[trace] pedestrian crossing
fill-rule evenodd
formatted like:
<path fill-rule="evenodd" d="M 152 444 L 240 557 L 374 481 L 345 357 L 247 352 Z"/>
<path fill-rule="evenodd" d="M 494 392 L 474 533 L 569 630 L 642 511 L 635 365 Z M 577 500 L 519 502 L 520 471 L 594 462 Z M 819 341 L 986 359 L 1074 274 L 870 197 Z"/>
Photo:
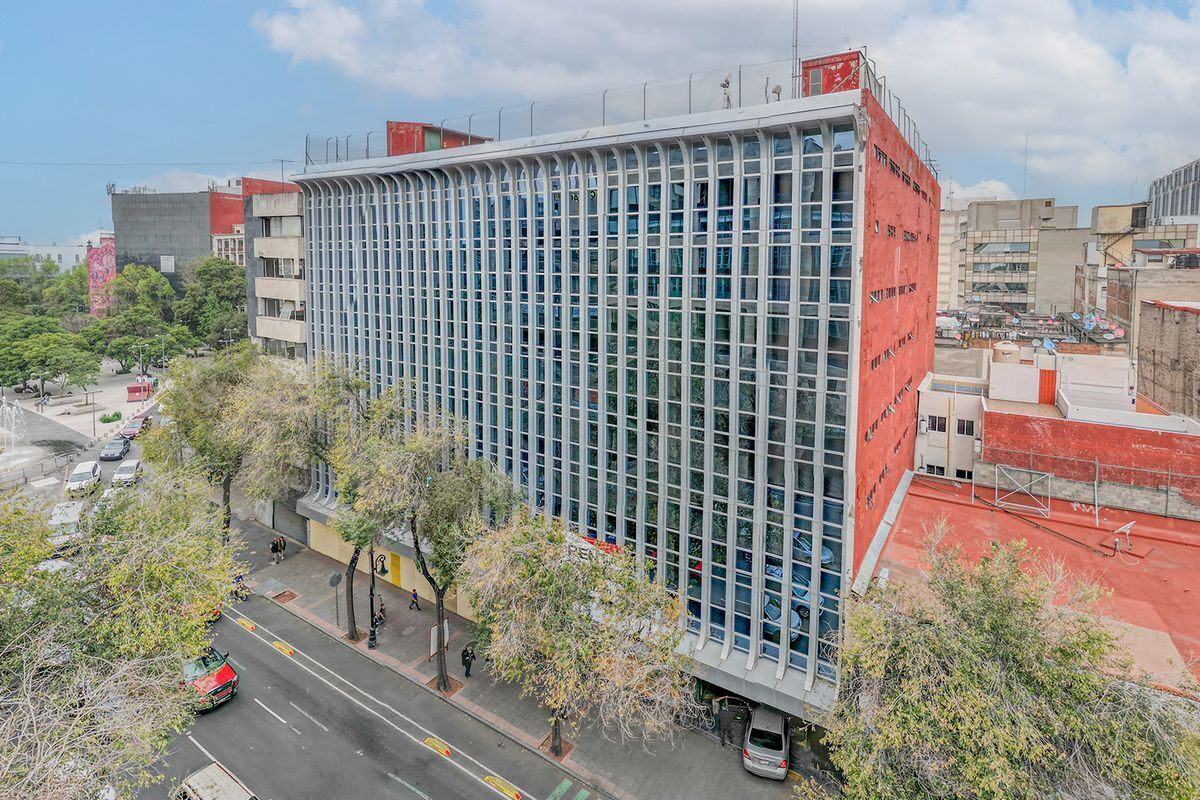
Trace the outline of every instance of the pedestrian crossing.
<path fill-rule="evenodd" d="M 546 800 L 566 800 L 568 793 L 573 786 L 573 782 L 569 779 L 565 779 L 547 796 Z M 592 794 L 586 789 L 580 789 L 571 800 L 584 800 Z"/>

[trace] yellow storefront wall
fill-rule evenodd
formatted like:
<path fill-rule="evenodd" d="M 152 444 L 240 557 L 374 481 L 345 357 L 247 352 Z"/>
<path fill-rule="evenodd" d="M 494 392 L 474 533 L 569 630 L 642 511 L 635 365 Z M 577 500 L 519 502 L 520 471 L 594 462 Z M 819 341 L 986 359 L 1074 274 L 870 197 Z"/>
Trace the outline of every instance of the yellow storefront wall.
<path fill-rule="evenodd" d="M 388 572 L 386 576 L 377 576 L 377 580 L 390 583 L 410 593 L 415 586 L 420 597 L 432 603 L 434 598 L 428 583 L 423 577 L 412 559 L 389 550 L 385 547 L 376 547 L 376 554 L 386 555 Z M 334 529 L 315 520 L 309 520 L 309 547 L 315 551 L 348 565 L 353 552 L 353 546 L 343 540 Z M 447 610 L 473 621 L 477 618 L 466 597 L 459 597 L 457 592 L 453 591 L 446 596 L 445 605 Z M 356 570 L 369 576 L 368 560 L 365 553 L 360 556 Z"/>

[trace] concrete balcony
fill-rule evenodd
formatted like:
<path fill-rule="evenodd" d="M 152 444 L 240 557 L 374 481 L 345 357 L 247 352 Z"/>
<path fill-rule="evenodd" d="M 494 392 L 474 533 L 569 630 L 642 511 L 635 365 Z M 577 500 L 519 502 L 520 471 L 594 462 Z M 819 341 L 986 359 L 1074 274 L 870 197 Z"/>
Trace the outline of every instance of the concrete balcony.
<path fill-rule="evenodd" d="M 303 237 L 284 237 L 260 237 L 254 239 L 254 256 L 260 258 L 289 259 L 297 262 L 304 257 L 304 248 Z"/>
<path fill-rule="evenodd" d="M 306 299 L 306 288 L 304 279 L 260 277 L 256 277 L 254 286 L 255 296 L 260 298 L 284 300 L 299 303 Z"/>
<path fill-rule="evenodd" d="M 255 322 L 255 332 L 258 337 L 296 343 L 305 343 L 307 339 L 305 321 L 286 319 L 268 316 L 257 316 Z"/>
<path fill-rule="evenodd" d="M 256 195 L 252 196 L 252 215 L 258 217 L 271 217 L 298 216 L 302 215 L 301 196 L 299 192 L 280 193 Z"/>

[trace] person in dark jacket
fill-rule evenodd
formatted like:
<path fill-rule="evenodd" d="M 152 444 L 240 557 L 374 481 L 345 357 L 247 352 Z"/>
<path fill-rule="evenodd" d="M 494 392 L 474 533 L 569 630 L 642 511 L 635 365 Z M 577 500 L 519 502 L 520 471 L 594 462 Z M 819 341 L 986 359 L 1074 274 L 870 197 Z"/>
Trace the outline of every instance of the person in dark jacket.
<path fill-rule="evenodd" d="M 472 646 L 469 644 L 462 649 L 461 657 L 462 663 L 465 669 L 465 677 L 469 679 L 471 672 L 472 664 L 476 657 L 475 652 Z"/>

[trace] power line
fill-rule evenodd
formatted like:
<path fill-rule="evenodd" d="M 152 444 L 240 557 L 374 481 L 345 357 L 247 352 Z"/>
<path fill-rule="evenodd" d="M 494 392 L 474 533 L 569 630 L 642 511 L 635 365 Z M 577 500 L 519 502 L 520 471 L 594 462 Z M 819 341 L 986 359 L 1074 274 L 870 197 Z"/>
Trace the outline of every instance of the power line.
<path fill-rule="evenodd" d="M 263 161 L 221 161 L 199 162 L 69 162 L 47 161 L 20 161 L 0 160 L 0 166 L 76 167 L 203 167 L 226 166 L 259 166 L 276 164 L 281 162 L 296 163 L 294 159 L 272 159 Z"/>

